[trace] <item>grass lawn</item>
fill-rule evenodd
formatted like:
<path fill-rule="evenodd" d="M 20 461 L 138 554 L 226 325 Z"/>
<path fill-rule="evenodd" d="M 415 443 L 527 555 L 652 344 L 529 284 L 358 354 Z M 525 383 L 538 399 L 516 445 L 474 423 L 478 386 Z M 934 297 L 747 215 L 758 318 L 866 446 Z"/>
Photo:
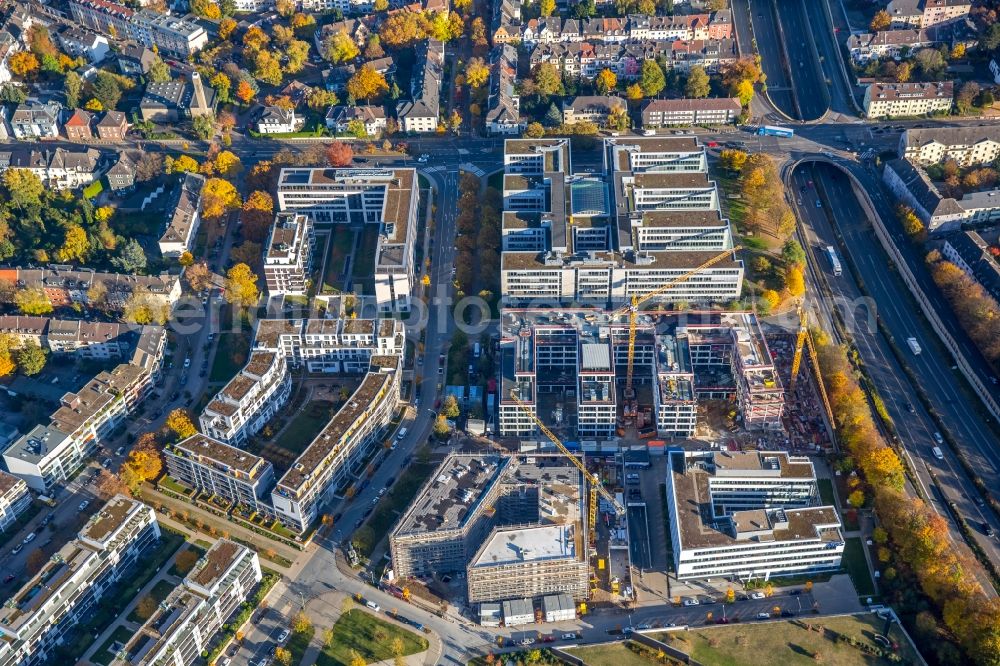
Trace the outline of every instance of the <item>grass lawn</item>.
<path fill-rule="evenodd" d="M 314 400 L 305 404 L 287 425 L 280 435 L 271 442 L 264 443 L 263 454 L 277 466 L 287 468 L 292 462 L 308 445 L 329 421 L 333 413 L 333 403 L 325 400 Z"/>
<path fill-rule="evenodd" d="M 207 552 L 207 549 L 193 544 L 189 544 L 187 549 L 195 552 L 199 559 Z M 177 569 L 176 564 L 172 564 L 168 573 L 179 578 L 183 578 L 186 574 L 183 574 Z"/>
<path fill-rule="evenodd" d="M 218 346 L 209 375 L 209 382 L 224 383 L 233 378 L 246 363 L 251 342 L 250 335 L 246 332 L 229 331 L 220 334 Z"/>
<path fill-rule="evenodd" d="M 872 595 L 876 593 L 864 554 L 864 545 L 860 537 L 846 538 L 844 552 L 842 560 L 842 566 L 850 576 L 859 595 L 864 596 Z"/>
<path fill-rule="evenodd" d="M 396 638 L 400 638 L 403 644 L 403 656 L 420 653 L 428 649 L 428 641 L 424 637 L 380 619 L 372 614 L 358 609 L 352 609 L 337 620 L 333 627 L 333 639 L 330 647 L 324 647 L 317 661 L 317 666 L 348 666 L 351 661 L 351 650 L 355 651 L 369 663 L 393 659 L 392 644 Z"/>
<path fill-rule="evenodd" d="M 821 663 L 827 666 L 855 666 L 863 664 L 883 664 L 888 662 L 865 653 L 848 643 L 836 640 L 836 633 L 852 637 L 873 647 L 883 649 L 874 639 L 874 635 L 883 631 L 884 623 L 872 614 L 774 623 L 719 626 L 667 634 L 669 644 L 688 653 L 697 661 L 715 666 L 757 666 L 765 655 L 768 666 L 802 666 Z M 890 632 L 890 639 L 899 645 L 899 653 L 905 662 L 918 663 L 912 648 L 894 624 Z M 807 625 L 824 629 L 819 631 L 805 629 Z M 656 637 L 664 641 L 664 634 Z M 820 659 L 813 657 L 818 652 Z"/>
<path fill-rule="evenodd" d="M 158 604 L 164 600 L 175 586 L 171 583 L 165 580 L 160 580 L 154 585 L 149 594 Z M 127 619 L 142 625 L 143 621 L 136 613 L 136 609 L 134 606 Z"/>
<path fill-rule="evenodd" d="M 352 273 L 355 291 L 359 291 L 358 285 L 363 283 L 364 287 L 360 292 L 366 294 L 374 294 L 373 280 L 375 257 L 379 234 L 378 225 L 365 225 L 361 241 L 354 255 L 352 266 Z"/>
<path fill-rule="evenodd" d="M 115 653 L 109 652 L 116 643 L 124 645 L 132 638 L 133 632 L 125 627 L 121 626 L 116 629 L 105 643 L 96 651 L 91 659 L 92 662 L 105 666 L 111 662 L 115 657 Z"/>
<path fill-rule="evenodd" d="M 332 234 L 330 255 L 327 260 L 323 281 L 322 293 L 327 293 L 338 291 L 343 291 L 344 284 L 343 279 L 347 257 L 350 253 L 354 243 L 355 233 L 335 224 Z"/>
<path fill-rule="evenodd" d="M 301 633 L 293 632 L 286 644 L 285 647 L 291 654 L 291 662 L 292 666 L 297 666 L 301 662 L 307 648 L 315 633 L 315 627 L 310 627 L 308 631 Z"/>
<path fill-rule="evenodd" d="M 613 664 L 617 666 L 647 666 L 653 662 L 627 648 L 624 641 L 609 644 L 583 648 L 574 648 L 565 651 L 582 659 L 588 664 Z"/>
<path fill-rule="evenodd" d="M 360 553 L 365 557 L 370 557 L 374 549 L 396 522 L 402 512 L 410 504 L 422 485 L 437 466 L 430 458 L 428 449 L 419 452 L 390 490 L 380 501 L 364 526 L 356 532 L 354 541 Z"/>
<path fill-rule="evenodd" d="M 830 479 L 822 478 L 817 481 L 822 503 L 829 506 L 836 506 L 832 483 Z"/>

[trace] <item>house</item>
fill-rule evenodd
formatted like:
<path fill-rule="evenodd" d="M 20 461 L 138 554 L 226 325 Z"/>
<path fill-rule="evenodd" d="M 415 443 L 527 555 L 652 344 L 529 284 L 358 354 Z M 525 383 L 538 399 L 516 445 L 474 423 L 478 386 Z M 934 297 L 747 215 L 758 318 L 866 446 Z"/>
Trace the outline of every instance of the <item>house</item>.
<path fill-rule="evenodd" d="M 117 62 L 119 70 L 123 75 L 138 77 L 147 74 L 151 65 L 155 62 L 156 54 L 151 50 L 145 46 L 133 42 L 125 44 L 117 55 Z"/>
<path fill-rule="evenodd" d="M 45 186 L 54 189 L 73 189 L 87 185 L 99 177 L 100 172 L 101 154 L 93 148 L 79 148 L 69 149 L 58 147 L 53 150 L 44 149 L 40 150 L 19 147 L 9 151 L 0 152 L 0 172 L 10 168 L 28 170 L 35 174 Z"/>
<path fill-rule="evenodd" d="M 496 45 L 508 43 L 520 37 L 521 3 L 515 0 L 500 0 L 493 5 L 493 14 L 491 24 L 492 43 Z"/>
<path fill-rule="evenodd" d="M 959 202 L 953 198 L 942 196 L 923 169 L 901 159 L 895 159 L 886 163 L 882 180 L 898 199 L 912 208 L 925 225 L 930 233 L 957 230 L 969 215 Z"/>
<path fill-rule="evenodd" d="M 657 99 L 648 101 L 642 108 L 642 124 L 644 128 L 652 128 L 676 125 L 722 125 L 734 122 L 742 112 L 740 101 L 736 98 L 714 98 L 700 99 L 688 98 L 667 100 Z"/>
<path fill-rule="evenodd" d="M 109 169 L 105 175 L 110 189 L 116 194 L 126 194 L 135 189 L 136 166 L 126 152 L 120 152 L 118 161 Z"/>
<path fill-rule="evenodd" d="M 325 43 L 328 38 L 342 32 L 352 39 L 359 49 L 363 50 L 371 31 L 370 27 L 363 21 L 359 19 L 349 19 L 325 25 L 314 33 L 314 43 L 316 50 L 324 59 L 328 59 L 326 54 Z"/>
<path fill-rule="evenodd" d="M 110 46 L 107 38 L 94 32 L 78 28 L 69 28 L 57 33 L 57 37 L 64 51 L 68 54 L 75 57 L 82 56 L 92 63 L 100 62 L 106 58 L 110 51 Z"/>
<path fill-rule="evenodd" d="M 923 0 L 922 4 L 921 27 L 928 28 L 952 23 L 968 17 L 972 7 L 971 0 Z"/>
<path fill-rule="evenodd" d="M 58 102 L 53 101 L 44 104 L 32 99 L 18 105 L 11 117 L 10 122 L 15 139 L 36 138 L 53 138 L 59 135 L 59 117 L 62 107 Z"/>
<path fill-rule="evenodd" d="M 398 102 L 397 115 L 401 130 L 405 132 L 420 133 L 433 132 L 437 130 L 440 111 L 439 100 L 444 74 L 444 43 L 438 40 L 428 39 L 418 47 L 417 63 L 412 74 L 411 85 L 411 100 Z"/>
<path fill-rule="evenodd" d="M 489 133 L 497 135 L 516 135 L 523 131 L 527 124 L 520 119 L 519 96 L 516 89 L 517 64 L 518 60 L 517 49 L 510 45 L 502 44 L 494 48 L 490 56 L 490 88 L 485 119 L 486 127 Z"/>
<path fill-rule="evenodd" d="M 191 251 L 201 219 L 200 213 L 202 190 L 205 183 L 205 177 L 199 174 L 187 173 L 183 178 L 180 185 L 173 197 L 173 210 L 164 233 L 158 243 L 162 257 L 179 257 L 185 252 Z"/>
<path fill-rule="evenodd" d="M 326 126 L 334 132 L 340 133 L 349 132 L 349 124 L 353 121 L 359 121 L 363 123 L 368 136 L 377 136 L 386 129 L 386 116 L 383 108 L 376 106 L 334 106 L 329 109 L 325 118 Z"/>
<path fill-rule="evenodd" d="M 979 284 L 995 299 L 1000 301 L 1000 262 L 990 253 L 988 243 L 975 231 L 968 230 L 959 232 L 946 237 L 944 246 L 941 251 L 944 258 L 955 264 Z"/>
<path fill-rule="evenodd" d="M 918 49 L 936 45 L 936 41 L 931 38 L 927 31 L 918 29 L 899 29 L 868 33 L 853 34 L 847 39 L 846 46 L 853 62 L 858 65 L 862 65 L 873 59 L 892 58 L 900 58 Z"/>
<path fill-rule="evenodd" d="M 190 82 L 179 80 L 149 83 L 139 105 L 143 120 L 158 122 L 173 122 L 185 117 L 196 117 L 213 113 L 216 102 L 216 95 L 213 88 L 203 86 L 199 74 L 192 71 Z"/>
<path fill-rule="evenodd" d="M 274 134 L 295 132 L 297 127 L 297 122 L 294 109 L 290 109 L 276 106 L 267 106 L 263 110 L 257 122 L 257 131 L 261 134 Z"/>
<path fill-rule="evenodd" d="M 952 106 L 955 85 L 950 81 L 940 82 L 874 83 L 866 88 L 863 107 L 868 118 L 916 116 L 949 111 Z"/>
<path fill-rule="evenodd" d="M 93 133 L 91 127 L 93 120 L 93 114 L 87 111 L 80 109 L 76 109 L 68 119 L 64 122 L 64 130 L 67 137 L 70 141 L 86 141 L 93 138 Z"/>
<path fill-rule="evenodd" d="M 613 109 L 617 108 L 623 110 L 627 109 L 626 103 L 622 98 L 615 96 L 577 96 L 563 101 L 562 106 L 563 121 L 566 125 L 581 122 L 591 122 L 601 126 L 605 126 Z"/>
<path fill-rule="evenodd" d="M 993 125 L 975 126 L 912 128 L 905 130 L 900 139 L 898 155 L 918 164 L 937 164 L 953 158 L 960 166 L 966 167 L 990 164 L 1000 158 L 1000 126 Z"/>
<path fill-rule="evenodd" d="M 110 141 L 124 141 L 128 128 L 127 116 L 122 112 L 112 110 L 106 112 L 96 126 L 100 139 Z"/>

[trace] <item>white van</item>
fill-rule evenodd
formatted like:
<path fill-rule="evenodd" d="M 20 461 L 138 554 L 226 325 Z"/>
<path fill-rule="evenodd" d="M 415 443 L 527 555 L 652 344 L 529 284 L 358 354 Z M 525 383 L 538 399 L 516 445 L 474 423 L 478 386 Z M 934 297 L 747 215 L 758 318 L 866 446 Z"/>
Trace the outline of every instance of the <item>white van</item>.
<path fill-rule="evenodd" d="M 942 450 L 938 447 L 936 446 L 932 448 L 932 452 L 935 458 L 939 460 L 943 460 L 944 458 Z"/>

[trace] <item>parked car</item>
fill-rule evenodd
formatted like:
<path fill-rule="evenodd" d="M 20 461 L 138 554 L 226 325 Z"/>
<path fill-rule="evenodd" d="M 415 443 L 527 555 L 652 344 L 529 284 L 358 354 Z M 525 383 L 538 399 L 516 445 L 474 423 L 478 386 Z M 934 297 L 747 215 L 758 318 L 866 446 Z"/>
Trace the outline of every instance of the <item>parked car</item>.
<path fill-rule="evenodd" d="M 700 605 L 698 604 L 700 603 L 697 599 L 691 598 L 687 599 L 683 599 L 683 605 L 687 607 Z"/>
<path fill-rule="evenodd" d="M 123 445 L 122 447 L 118 447 L 115 452 L 115 455 L 119 456 L 123 455 L 125 451 L 125 447 Z"/>
<path fill-rule="evenodd" d="M 751 593 L 750 598 L 753 599 L 761 599 L 765 598 L 765 594 L 761 592 L 757 591 L 759 592 L 755 592 Z"/>
<path fill-rule="evenodd" d="M 278 642 L 281 643 L 285 643 L 283 642 L 287 639 L 289 635 L 289 631 L 286 629 L 281 631 L 281 633 L 278 638 Z"/>
<path fill-rule="evenodd" d="M 23 544 L 27 544 L 33 541 L 36 537 L 36 533 L 32 532 L 27 535 L 23 540 Z"/>
<path fill-rule="evenodd" d="M 84 511 L 89 505 L 89 500 L 83 500 L 78 506 L 78 511 Z"/>
<path fill-rule="evenodd" d="M 756 617 L 761 620 L 766 619 L 770 619 L 770 614 L 766 612 L 759 612 Z"/>
<path fill-rule="evenodd" d="M 23 548 L 23 543 L 19 544 L 12 549 L 11 554 L 14 555 L 18 554 Z"/>
<path fill-rule="evenodd" d="M 16 576 L 12 573 L 8 573 L 3 580 L 4 584 L 11 582 L 15 577 Z"/>

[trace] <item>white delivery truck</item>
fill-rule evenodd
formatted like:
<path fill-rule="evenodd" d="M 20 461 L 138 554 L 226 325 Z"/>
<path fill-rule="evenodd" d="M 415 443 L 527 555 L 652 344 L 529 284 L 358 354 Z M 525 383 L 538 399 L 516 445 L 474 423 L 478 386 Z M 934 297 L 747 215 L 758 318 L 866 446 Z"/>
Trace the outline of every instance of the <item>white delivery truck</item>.
<path fill-rule="evenodd" d="M 911 351 L 914 355 L 920 355 L 921 351 L 922 351 L 920 346 L 915 337 L 909 337 L 906 341 Z"/>

